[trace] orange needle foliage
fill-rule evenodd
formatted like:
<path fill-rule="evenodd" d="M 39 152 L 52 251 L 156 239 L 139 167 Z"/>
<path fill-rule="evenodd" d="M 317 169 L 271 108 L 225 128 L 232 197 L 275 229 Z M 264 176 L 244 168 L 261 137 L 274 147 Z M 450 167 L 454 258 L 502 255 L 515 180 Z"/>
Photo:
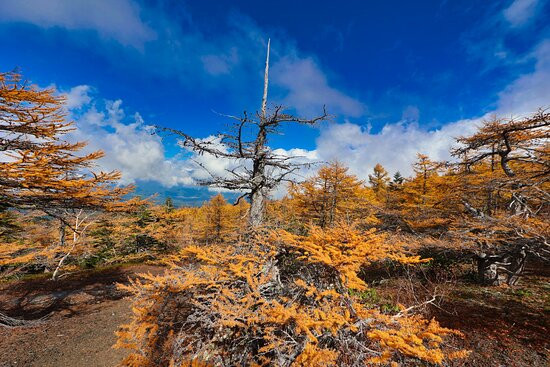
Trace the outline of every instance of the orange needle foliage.
<path fill-rule="evenodd" d="M 3 206 L 26 208 L 67 208 L 71 207 L 96 209 L 107 207 L 130 190 L 126 188 L 113 188 L 112 185 L 121 177 L 117 171 L 95 173 L 88 170 L 96 160 L 103 156 L 103 152 L 99 151 L 84 155 L 77 154 L 86 144 L 82 142 L 72 143 L 63 140 L 63 136 L 74 129 L 73 122 L 67 122 L 64 106 L 65 99 L 55 93 L 54 89 L 39 89 L 23 81 L 18 73 L 0 73 L 0 172 L 0 202 Z"/>
<path fill-rule="evenodd" d="M 90 219 L 90 214 L 82 211 L 111 210 L 128 210 L 135 200 L 127 203 L 121 203 L 122 197 L 130 191 L 131 187 L 116 187 L 116 183 L 120 176 L 120 172 L 95 172 L 91 170 L 96 160 L 103 156 L 103 152 L 98 151 L 82 155 L 78 153 L 87 145 L 82 142 L 71 143 L 65 140 L 68 133 L 75 128 L 72 122 L 66 121 L 65 98 L 56 94 L 52 88 L 42 90 L 23 81 L 17 72 L 0 73 L 0 172 L 0 211 L 7 208 L 38 209 L 61 220 L 60 239 L 57 248 L 50 243 L 48 253 L 39 252 L 36 256 L 52 257 L 63 254 L 58 264 L 55 274 L 68 256 L 82 246 L 82 234 L 90 223 L 84 223 L 83 218 Z M 28 262 L 30 254 L 26 254 L 17 261 L 18 249 L 9 243 L 0 245 L 2 262 Z M 70 227 L 73 233 L 73 241 L 65 248 L 65 226 Z"/>
<path fill-rule="evenodd" d="M 120 331 L 117 346 L 135 350 L 122 364 L 126 366 L 187 365 L 191 359 L 214 365 L 340 366 L 389 362 L 396 353 L 438 364 L 450 356 L 440 347 L 444 336 L 456 332 L 440 327 L 437 322 L 406 314 L 390 315 L 363 303 L 359 297 L 352 295 L 351 289 L 364 290 L 368 285 L 356 275 L 361 265 L 370 261 L 393 258 L 408 263 L 422 262 L 419 258 L 405 256 L 400 246 L 386 244 L 384 237 L 372 232 L 361 233 L 351 226 L 339 224 L 330 229 L 312 227 L 308 236 L 295 236 L 283 231 L 253 238 L 236 246 L 222 245 L 204 247 L 190 246 L 173 258 L 171 271 L 159 276 L 143 275 L 143 279 L 122 288 L 133 293 L 135 298 L 133 320 Z"/>
<path fill-rule="evenodd" d="M 337 162 L 334 162 L 326 166 L 321 167 L 315 176 L 299 184 L 291 184 L 289 190 L 290 202 L 292 206 L 292 211 L 298 215 L 304 223 L 311 222 L 322 227 L 332 226 L 340 218 L 345 218 L 351 221 L 361 221 L 367 223 L 375 220 L 371 215 L 370 207 L 378 201 L 372 189 L 365 187 L 363 182 L 354 175 L 348 173 L 348 168 Z"/>

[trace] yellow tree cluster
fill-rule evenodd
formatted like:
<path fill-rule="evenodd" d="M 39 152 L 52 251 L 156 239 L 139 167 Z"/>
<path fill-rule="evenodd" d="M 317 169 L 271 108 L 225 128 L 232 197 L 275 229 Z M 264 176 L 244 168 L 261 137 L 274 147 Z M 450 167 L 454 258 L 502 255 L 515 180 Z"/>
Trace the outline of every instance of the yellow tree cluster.
<path fill-rule="evenodd" d="M 221 193 L 216 195 L 212 197 L 210 201 L 206 203 L 198 210 L 197 233 L 194 239 L 207 243 L 215 243 L 226 242 L 237 239 L 237 236 L 245 231 L 247 226 L 247 217 L 249 208 L 249 204 L 244 200 L 239 200 L 236 206 L 228 203 Z"/>
<path fill-rule="evenodd" d="M 355 293 L 367 289 L 367 284 L 356 275 L 361 266 L 375 260 L 392 259 L 407 263 L 417 263 L 423 260 L 405 255 L 400 244 L 387 244 L 384 237 L 372 232 L 360 232 L 348 224 L 337 224 L 329 228 L 311 227 L 309 235 L 299 236 L 277 231 L 232 245 L 214 246 L 189 246 L 173 259 L 172 270 L 161 276 L 146 275 L 123 289 L 134 293 L 133 320 L 119 332 L 118 347 L 132 349 L 133 353 L 121 364 L 127 366 L 186 366 L 196 362 L 206 365 L 287 366 L 352 366 L 362 364 L 386 364 L 396 358 L 414 358 L 437 364 L 445 360 L 464 356 L 467 352 L 447 353 L 442 345 L 445 336 L 456 332 L 440 327 L 437 323 L 412 314 L 402 305 L 401 312 L 390 314 L 363 302 Z"/>
<path fill-rule="evenodd" d="M 11 210 L 0 212 L 0 274 L 7 275 L 42 270 L 54 270 L 58 265 L 60 252 L 70 255 L 64 261 L 72 267 L 79 265 L 90 266 L 107 265 L 115 263 L 151 260 L 157 261 L 191 243 L 206 244 L 225 243 L 238 240 L 247 230 L 247 215 L 249 204 L 242 199 L 237 205 L 230 205 L 222 195 L 216 195 L 199 207 L 175 207 L 171 204 L 157 205 L 149 201 L 134 198 L 112 207 L 110 211 L 88 211 L 74 208 L 56 212 L 64 215 L 60 225 L 58 219 L 46 216 L 40 211 L 21 211 Z M 65 246 L 60 246 L 60 236 L 65 236 Z M 70 225 L 70 231 L 64 231 Z"/>
<path fill-rule="evenodd" d="M 130 215 L 123 213 L 117 215 L 114 221 L 113 236 L 115 242 L 121 244 L 128 248 L 133 248 L 137 251 L 148 251 L 156 248 L 168 251 L 181 248 L 191 243 L 207 244 L 228 242 L 237 239 L 239 235 L 243 233 L 246 228 L 246 217 L 248 209 L 248 204 L 242 200 L 235 206 L 228 203 L 222 195 L 218 193 L 200 207 L 175 207 L 167 205 L 154 205 L 150 203 L 142 205 L 140 209 Z"/>
<path fill-rule="evenodd" d="M 289 191 L 291 210 L 301 218 L 302 222 L 315 224 L 323 228 L 328 227 L 340 220 L 345 220 L 352 222 L 359 220 L 366 222 L 373 221 L 371 206 L 377 203 L 377 199 L 375 193 L 353 174 L 348 173 L 348 168 L 337 162 L 334 162 L 328 165 L 321 167 L 316 175 L 298 184 L 290 184 Z"/>
<path fill-rule="evenodd" d="M 14 72 L 0 73 L 0 173 L 0 211 L 10 208 L 31 209 L 38 209 L 61 220 L 61 225 L 58 245 L 54 252 L 61 257 L 57 269 L 61 266 L 67 257 L 81 242 L 82 235 L 89 224 L 81 220 L 90 216 L 89 211 L 122 209 L 121 199 L 131 188 L 115 187 L 116 183 L 120 176 L 119 172 L 95 172 L 90 169 L 96 160 L 102 157 L 103 153 L 98 151 L 87 154 L 78 154 L 86 144 L 82 142 L 73 143 L 66 140 L 66 136 L 74 127 L 74 123 L 66 121 L 65 98 L 56 93 L 54 89 L 40 89 L 22 80 L 21 76 Z M 65 241 L 65 227 L 69 227 L 73 235 L 69 245 Z M 10 245 L 2 244 L 4 256 Z"/>
<path fill-rule="evenodd" d="M 39 89 L 23 81 L 18 73 L 0 73 L 0 169 L 2 173 L 0 177 L 0 204 L 6 207 L 41 208 L 65 208 L 72 207 L 97 209 L 117 200 L 129 190 L 121 188 L 113 188 L 112 184 L 121 176 L 118 172 L 85 172 L 104 154 L 99 151 L 84 155 L 77 154 L 86 144 L 82 142 L 72 143 L 63 140 L 64 136 L 74 128 L 73 122 L 67 122 L 64 106 L 65 98 L 56 94 L 54 89 Z"/>
<path fill-rule="evenodd" d="M 484 122 L 473 135 L 457 138 L 457 147 L 450 152 L 457 158 L 457 163 L 433 162 L 429 157 L 419 154 L 416 162 L 413 166 L 414 176 L 404 181 L 392 194 L 398 197 L 391 209 L 397 211 L 405 224 L 404 228 L 416 234 L 430 234 L 446 240 L 449 247 L 471 251 L 479 256 L 479 275 L 486 283 L 497 284 L 504 282 L 515 284 L 521 275 L 528 253 L 550 261 L 550 249 L 549 244 L 550 224 L 550 114 L 543 110 L 522 118 L 501 119 L 495 118 Z"/>

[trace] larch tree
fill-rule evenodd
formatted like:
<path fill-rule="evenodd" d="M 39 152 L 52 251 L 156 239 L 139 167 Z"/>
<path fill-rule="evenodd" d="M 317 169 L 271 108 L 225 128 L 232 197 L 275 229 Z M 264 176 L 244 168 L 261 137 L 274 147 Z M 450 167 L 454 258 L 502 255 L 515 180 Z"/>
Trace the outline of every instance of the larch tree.
<path fill-rule="evenodd" d="M 348 168 L 337 162 L 334 162 L 328 165 L 321 167 L 316 175 L 300 183 L 291 184 L 289 191 L 290 197 L 293 202 L 296 212 L 303 218 L 313 222 L 323 228 L 331 226 L 341 219 L 352 220 L 369 217 L 367 208 L 368 204 L 377 202 L 371 189 L 365 187 L 363 182 L 354 175 L 348 173 Z"/>
<path fill-rule="evenodd" d="M 490 166 L 492 172 L 499 168 L 505 175 L 493 183 L 501 190 L 506 190 L 511 196 L 507 207 L 516 215 L 527 217 L 536 214 L 547 204 L 549 196 L 546 190 L 550 173 L 550 113 L 542 110 L 535 114 L 522 119 L 503 119 L 495 118 L 484 123 L 476 133 L 467 137 L 462 137 L 457 140 L 460 146 L 451 153 L 462 160 L 461 164 L 469 171 L 475 164 L 484 162 Z"/>
<path fill-rule="evenodd" d="M 550 113 L 540 109 L 537 113 L 521 118 L 500 119 L 496 117 L 483 123 L 475 134 L 457 139 L 459 146 L 452 151 L 453 155 L 460 159 L 461 173 L 463 183 L 456 192 L 461 195 L 460 200 L 467 215 L 464 226 L 473 229 L 465 232 L 467 241 L 476 242 L 480 248 L 478 266 L 480 278 L 486 283 L 495 284 L 506 282 L 511 285 L 517 283 L 523 272 L 527 255 L 531 254 L 546 260 L 550 260 L 549 223 L 550 211 Z"/>
<path fill-rule="evenodd" d="M 368 180 L 370 185 L 378 199 L 384 205 L 388 205 L 390 200 L 388 193 L 389 184 L 391 180 L 388 173 L 385 169 L 381 164 L 377 163 L 373 169 L 373 173 L 368 175 Z"/>
<path fill-rule="evenodd" d="M 78 154 L 86 144 L 82 142 L 73 143 L 62 140 L 65 135 L 74 129 L 74 123 L 66 120 L 66 113 L 64 107 L 65 98 L 56 94 L 54 89 L 39 89 L 23 81 L 17 72 L 0 73 L 0 166 L 2 173 L 0 177 L 0 206 L 8 207 L 43 209 L 64 208 L 102 208 L 117 200 L 129 190 L 124 188 L 113 188 L 112 184 L 120 178 L 120 172 L 91 172 L 90 168 L 104 153 L 99 151 L 83 155 Z"/>
<path fill-rule="evenodd" d="M 408 202 L 409 206 L 419 208 L 424 208 L 432 206 L 434 202 L 438 200 L 435 179 L 442 164 L 439 162 L 432 161 L 427 155 L 417 153 L 417 161 L 413 165 L 413 170 L 415 175 L 407 184 L 404 189 L 405 194 L 408 198 Z"/>
<path fill-rule="evenodd" d="M 103 156 L 103 152 L 98 151 L 87 154 L 79 154 L 86 144 L 82 142 L 73 143 L 66 140 L 66 136 L 74 127 L 74 123 L 66 120 L 65 98 L 57 94 L 53 88 L 40 89 L 24 81 L 17 72 L 0 73 L 0 172 L 0 208 L 37 209 L 62 221 L 59 239 L 62 248 L 65 243 L 65 226 L 71 227 L 73 234 L 72 245 L 59 261 L 55 274 L 65 259 L 77 244 L 86 226 L 81 220 L 88 215 L 83 211 L 122 209 L 121 199 L 131 188 L 115 187 L 116 183 L 120 177 L 120 172 L 95 172 L 91 169 L 96 161 Z M 66 216 L 67 211 L 77 213 L 76 222 Z"/>
<path fill-rule="evenodd" d="M 385 169 L 381 164 L 377 163 L 373 170 L 373 174 L 369 174 L 368 179 L 370 184 L 373 189 L 377 194 L 383 192 L 387 190 L 390 179 L 388 173 Z"/>
<path fill-rule="evenodd" d="M 295 158 L 278 154 L 268 146 L 269 135 L 279 134 L 283 124 L 290 123 L 305 125 L 312 125 L 329 117 L 324 110 L 322 115 L 311 119 L 297 117 L 285 112 L 283 106 L 278 105 L 268 110 L 268 86 L 270 43 L 268 40 L 265 68 L 263 97 L 260 111 L 251 115 L 245 111 L 242 117 L 223 115 L 235 121 L 230 132 L 218 134 L 215 140 L 203 139 L 198 139 L 178 130 L 166 128 L 159 128 L 159 130 L 170 132 L 183 139 L 182 146 L 201 155 L 205 154 L 221 159 L 239 162 L 238 168 L 227 169 L 224 175 L 219 175 L 209 172 L 211 178 L 201 181 L 200 184 L 218 188 L 233 190 L 244 193 L 238 199 L 246 198 L 250 200 L 249 219 L 249 226 L 254 227 L 260 226 L 264 221 L 266 201 L 270 192 L 281 183 L 290 181 L 293 173 L 309 165 L 297 162 Z M 252 136 L 251 140 L 246 138 Z"/>
<path fill-rule="evenodd" d="M 234 229 L 231 225 L 231 215 L 230 206 L 221 193 L 214 196 L 200 208 L 203 222 L 201 226 L 202 238 L 206 243 L 223 242 L 227 239 L 228 234 Z"/>

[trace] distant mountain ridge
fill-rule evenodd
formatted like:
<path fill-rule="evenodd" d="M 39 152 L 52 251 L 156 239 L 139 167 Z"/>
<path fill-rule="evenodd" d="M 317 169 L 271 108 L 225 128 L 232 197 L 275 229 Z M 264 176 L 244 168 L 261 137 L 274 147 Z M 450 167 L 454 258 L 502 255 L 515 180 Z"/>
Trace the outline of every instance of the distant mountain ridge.
<path fill-rule="evenodd" d="M 143 198 L 153 197 L 154 195 L 153 201 L 160 204 L 165 202 L 166 198 L 170 197 L 172 200 L 175 206 L 200 206 L 218 193 L 205 187 L 196 186 L 198 187 L 178 185 L 180 186 L 166 187 L 154 181 L 137 181 L 135 184 L 135 189 L 131 196 L 140 196 Z M 222 192 L 223 196 L 230 202 L 231 202 L 237 199 L 239 195 L 238 193 L 234 193 Z"/>

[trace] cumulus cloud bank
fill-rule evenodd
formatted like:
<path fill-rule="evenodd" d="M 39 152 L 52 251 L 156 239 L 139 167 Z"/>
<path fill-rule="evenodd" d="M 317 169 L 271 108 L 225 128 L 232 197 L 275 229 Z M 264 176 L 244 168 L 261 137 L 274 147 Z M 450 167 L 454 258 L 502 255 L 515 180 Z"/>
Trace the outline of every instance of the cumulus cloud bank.
<path fill-rule="evenodd" d="M 83 99 L 81 94 L 76 91 L 89 89 L 85 86 L 79 86 L 72 89 L 68 94 L 68 106 L 71 106 L 72 117 L 76 122 L 77 129 L 71 133 L 71 138 L 76 141 L 87 141 L 88 145 L 84 150 L 89 151 L 101 150 L 105 152 L 105 157 L 98 162 L 101 169 L 105 171 L 118 170 L 122 172 L 122 184 L 132 183 L 138 180 L 152 180 L 168 187 L 180 184 L 192 184 L 193 180 L 186 172 L 187 167 L 179 160 L 166 158 L 165 148 L 160 138 L 151 134 L 151 127 L 145 124 L 139 113 L 127 118 L 121 106 L 123 101 L 106 101 L 103 108 L 97 107 L 95 101 L 86 94 L 88 98 Z M 79 102 L 72 99 L 76 95 Z"/>
<path fill-rule="evenodd" d="M 300 162 L 314 162 L 338 160 L 349 166 L 351 171 L 365 180 L 376 163 L 381 163 L 392 173 L 399 171 L 404 175 L 411 175 L 411 165 L 418 153 L 428 154 L 434 160 L 450 160 L 449 150 L 454 143 L 456 137 L 473 133 L 480 122 L 494 114 L 503 116 L 522 115 L 534 112 L 538 107 L 549 107 L 550 63 L 550 40 L 538 45 L 530 56 L 535 59 L 533 71 L 520 76 L 502 91 L 495 110 L 482 116 L 448 123 L 437 129 L 427 130 L 418 123 L 420 112 L 415 106 L 408 106 L 404 111 L 401 121 L 386 124 L 380 131 L 374 132 L 369 128 L 353 122 L 325 124 L 321 127 L 315 150 L 293 149 L 276 149 L 274 153 L 284 156 L 295 156 Z M 66 93 L 68 107 L 79 128 L 72 134 L 75 140 L 85 140 L 89 142 L 88 150 L 100 149 L 106 152 L 106 157 L 99 162 L 102 169 L 107 170 L 117 169 L 123 173 L 123 183 L 131 183 L 137 180 L 152 180 L 168 187 L 176 185 L 196 185 L 198 181 L 210 178 L 210 173 L 220 176 L 227 175 L 227 170 L 239 166 L 242 162 L 219 159 L 206 154 L 200 156 L 185 150 L 169 158 L 164 144 L 159 136 L 151 134 L 151 127 L 146 124 L 138 113 L 128 117 L 123 110 L 121 101 L 101 101 L 93 97 L 91 87 L 83 85 L 75 87 Z M 311 175 L 312 169 L 298 173 L 297 179 Z M 223 148 L 217 136 L 205 137 Z M 279 188 L 275 196 L 284 195 L 284 188 Z"/>
<path fill-rule="evenodd" d="M 350 122 L 331 125 L 323 129 L 320 136 L 317 140 L 317 155 L 325 161 L 338 160 L 350 167 L 351 171 L 363 179 L 367 178 L 376 164 L 380 163 L 391 173 L 398 171 L 404 175 L 412 174 L 411 165 L 419 152 L 425 154 L 436 160 L 446 160 L 450 158 L 449 149 L 453 143 L 455 137 L 475 131 L 475 120 L 463 120 L 448 124 L 437 130 L 431 131 L 424 130 L 416 123 L 399 122 L 385 125 L 379 133 L 372 133 L 370 129 Z"/>
<path fill-rule="evenodd" d="M 70 133 L 70 141 L 86 141 L 85 153 L 100 150 L 106 153 L 98 162 L 98 168 L 104 171 L 119 170 L 122 174 L 122 184 L 129 184 L 138 181 L 154 181 L 165 187 L 181 185 L 190 186 L 196 185 L 201 181 L 215 177 L 229 177 L 228 171 L 237 168 L 242 168 L 245 163 L 239 160 L 220 159 L 208 154 L 198 155 L 182 147 L 179 153 L 170 156 L 166 150 L 166 144 L 159 135 L 153 134 L 154 128 L 146 123 L 138 112 L 128 117 L 123 109 L 121 100 L 110 101 L 96 98 L 91 87 L 83 85 L 73 88 L 65 93 L 66 105 L 69 115 L 76 123 L 76 129 Z M 275 154 L 286 157 L 295 157 L 296 161 L 308 162 L 317 160 L 316 152 L 297 148 L 288 150 L 276 149 Z M 202 139 L 208 141 L 222 151 L 227 151 L 219 136 L 209 136 Z M 279 192 L 280 197 L 284 190 Z"/>
<path fill-rule="evenodd" d="M 320 136 L 317 140 L 317 156 L 324 160 L 338 160 L 349 166 L 351 170 L 361 178 L 366 179 L 376 163 L 381 163 L 392 173 L 399 171 L 406 176 L 412 173 L 411 165 L 416 157 L 416 153 L 423 153 L 435 160 L 450 160 L 449 150 L 457 137 L 473 133 L 482 121 L 494 115 L 506 117 L 524 115 L 536 112 L 538 108 L 550 108 L 550 40 L 545 40 L 539 44 L 529 56 L 534 60 L 534 67 L 531 72 L 521 75 L 499 93 L 496 109 L 482 116 L 452 122 L 434 130 L 426 130 L 417 123 L 419 111 L 411 106 L 404 110 L 402 121 L 385 125 L 379 132 L 373 133 L 370 129 L 351 122 L 329 125 L 321 130 Z"/>

